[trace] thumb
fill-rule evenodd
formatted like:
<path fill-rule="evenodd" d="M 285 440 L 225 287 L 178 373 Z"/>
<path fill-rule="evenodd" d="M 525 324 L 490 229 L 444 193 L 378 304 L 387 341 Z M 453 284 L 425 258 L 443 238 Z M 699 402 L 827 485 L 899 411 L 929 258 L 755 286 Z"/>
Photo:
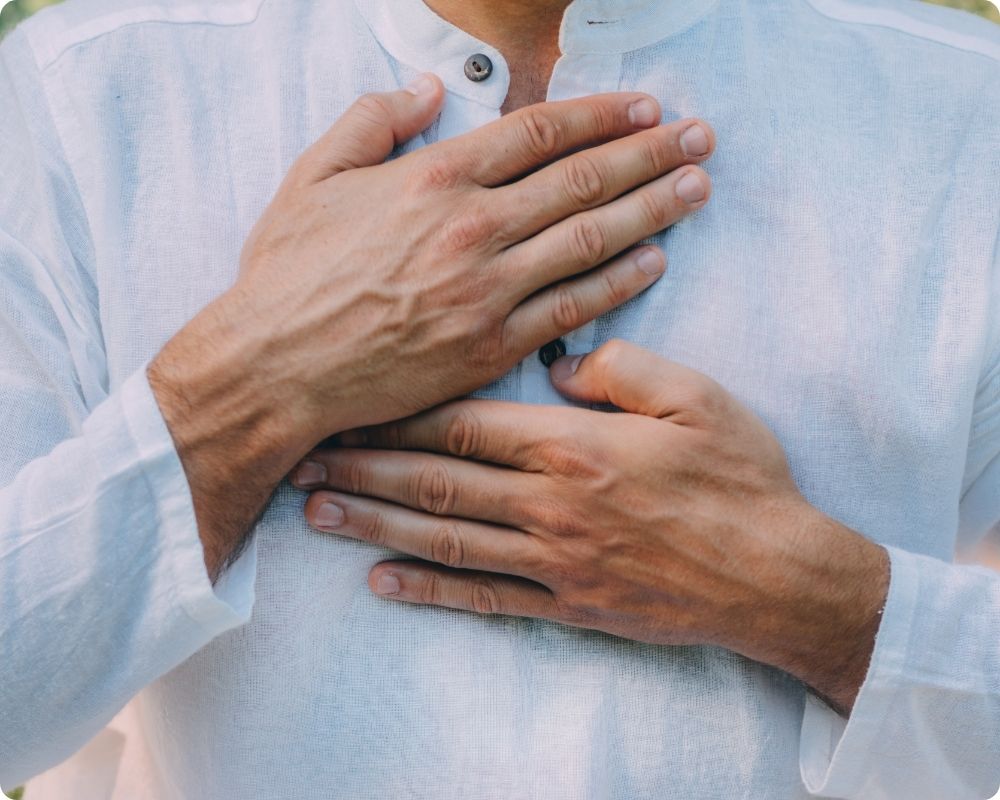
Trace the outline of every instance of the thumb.
<path fill-rule="evenodd" d="M 711 378 L 681 365 L 666 360 L 647 350 L 620 340 L 612 340 L 589 355 L 565 356 L 552 363 L 549 376 L 555 388 L 567 398 L 583 402 L 612 404 L 625 411 L 660 418 L 667 417 L 693 407 L 698 408 L 710 403 L 723 391 Z"/>
<path fill-rule="evenodd" d="M 407 88 L 391 92 L 366 94 L 359 98 L 327 132 L 301 155 L 296 164 L 296 183 L 318 183 L 340 172 L 383 163 L 395 147 L 406 142 L 428 127 L 440 111 L 444 97 L 444 88 L 439 78 L 431 73 L 419 75 Z"/>

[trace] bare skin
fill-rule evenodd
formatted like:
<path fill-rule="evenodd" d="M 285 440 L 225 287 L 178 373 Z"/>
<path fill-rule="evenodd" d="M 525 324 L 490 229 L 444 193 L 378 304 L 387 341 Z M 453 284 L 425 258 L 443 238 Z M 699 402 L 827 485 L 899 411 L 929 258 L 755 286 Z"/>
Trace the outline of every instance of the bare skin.
<path fill-rule="evenodd" d="M 566 358 L 553 365 L 554 384 L 571 398 L 613 402 L 632 414 L 611 416 L 562 408 L 522 409 L 487 403 L 459 404 L 367 435 L 368 446 L 442 453 L 335 450 L 316 453 L 294 475 L 299 487 L 317 489 L 305 508 L 308 519 L 318 530 L 374 541 L 423 560 L 380 564 L 370 574 L 371 589 L 397 600 L 552 619 L 648 642 L 720 644 L 796 675 L 844 715 L 849 714 L 868 668 L 888 588 L 889 566 L 887 551 L 810 506 L 794 486 L 779 444 L 761 422 L 709 379 L 620 343 L 590 356 L 575 374 Z M 502 51 L 512 69 L 505 113 L 543 99 L 558 53 L 557 32 L 569 0 L 428 0 L 428 5 L 443 17 Z M 496 463 L 505 469 L 457 460 L 455 456 Z"/>
<path fill-rule="evenodd" d="M 383 164 L 394 146 L 414 136 L 439 113 L 444 95 L 440 80 L 426 75 L 412 90 L 364 97 L 294 164 L 242 250 L 238 282 L 180 331 L 150 364 L 149 379 L 189 479 L 208 572 L 214 578 L 239 546 L 280 480 L 318 441 L 346 429 L 404 417 L 466 393 L 498 377 L 536 348 L 640 293 L 664 273 L 665 257 L 654 247 L 620 255 L 638 242 L 706 204 L 711 182 L 696 164 L 707 158 L 714 143 L 710 128 L 690 121 L 659 127 L 660 106 L 639 93 L 606 95 L 524 109 L 478 131 Z M 564 154 L 602 142 L 607 143 L 562 159 Z"/>
<path fill-rule="evenodd" d="M 558 35 L 563 14 L 570 0 L 539 0 L 535 2 L 520 0 L 499 0 L 495 2 L 469 2 L 465 0 L 428 0 L 427 5 L 441 16 L 463 30 L 493 46 L 504 55 L 510 69 L 511 79 L 507 97 L 501 111 L 505 114 L 526 106 L 544 101 L 554 65 L 559 56 Z"/>

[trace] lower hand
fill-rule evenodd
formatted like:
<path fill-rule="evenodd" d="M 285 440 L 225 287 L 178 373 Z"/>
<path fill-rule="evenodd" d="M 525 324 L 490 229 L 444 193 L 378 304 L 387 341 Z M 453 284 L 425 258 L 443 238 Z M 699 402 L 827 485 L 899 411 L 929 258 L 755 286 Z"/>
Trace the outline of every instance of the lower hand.
<path fill-rule="evenodd" d="M 160 380 L 191 372 L 174 368 L 178 361 L 201 361 L 199 376 L 211 372 L 255 410 L 261 402 L 301 421 L 293 438 L 312 437 L 307 447 L 335 432 L 407 416 L 490 383 L 536 349 L 639 294 L 657 280 L 666 268 L 663 254 L 652 246 L 619 256 L 642 239 L 663 230 L 709 201 L 710 179 L 696 164 L 709 156 L 714 143 L 711 128 L 695 119 L 659 126 L 660 107 L 652 97 L 638 93 L 607 94 L 527 107 L 470 133 L 385 162 L 393 148 L 411 139 L 437 116 L 445 94 L 439 80 L 425 75 L 412 90 L 365 96 L 296 161 L 244 245 L 237 284 L 173 342 L 153 365 Z M 226 370 L 217 362 L 220 351 L 234 356 Z"/>
<path fill-rule="evenodd" d="M 487 401 L 456 402 L 405 421 L 344 435 L 345 448 L 317 451 L 293 475 L 298 486 L 315 489 L 306 506 L 306 518 L 317 529 L 376 543 L 421 559 L 381 563 L 370 574 L 371 589 L 394 599 L 478 611 L 545 618 L 655 644 L 718 644 L 794 673 L 840 709 L 849 709 L 864 677 L 887 588 L 886 551 L 818 512 L 797 491 L 780 444 L 763 423 L 710 378 L 617 341 L 582 359 L 566 357 L 552 367 L 554 385 L 574 400 L 614 404 L 628 413 L 613 414 L 568 407 L 543 408 Z"/>

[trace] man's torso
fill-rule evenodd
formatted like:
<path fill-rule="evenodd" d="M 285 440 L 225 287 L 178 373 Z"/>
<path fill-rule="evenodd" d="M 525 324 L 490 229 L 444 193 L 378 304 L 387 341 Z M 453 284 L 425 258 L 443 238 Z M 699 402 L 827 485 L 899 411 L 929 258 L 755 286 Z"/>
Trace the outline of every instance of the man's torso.
<path fill-rule="evenodd" d="M 621 32 L 613 19 L 582 20 L 553 76 L 549 99 L 620 88 L 653 93 L 669 117 L 702 116 L 718 131 L 719 150 L 708 166 L 716 189 L 709 208 L 657 238 L 669 257 L 668 275 L 640 298 L 568 338 L 569 350 L 581 353 L 614 336 L 625 338 L 709 374 L 763 417 L 783 442 L 802 493 L 820 509 L 878 541 L 950 559 L 955 544 L 973 398 L 989 337 L 989 266 L 996 240 L 994 165 L 975 133 L 996 128 L 998 109 L 975 105 L 976 92 L 924 65 L 924 58 L 948 61 L 995 76 L 988 57 L 887 27 L 832 18 L 826 2 L 685 2 L 629 8 Z M 301 516 L 305 495 L 283 484 L 256 529 L 257 599 L 252 622 L 221 637 L 141 694 L 126 715 L 144 741 L 134 757 L 165 797 L 253 797 L 684 798 L 803 798 L 797 755 L 804 691 L 797 681 L 721 649 L 653 647 L 539 621 L 492 619 L 383 601 L 369 593 L 364 576 L 387 551 L 310 531 Z M 477 47 L 411 0 L 391 4 L 254 0 L 198 9 L 172 8 L 160 22 L 138 9 L 134 23 L 102 16 L 73 22 L 42 56 L 49 81 L 62 92 L 52 101 L 89 215 L 111 387 L 135 372 L 179 327 L 235 280 L 242 242 L 295 157 L 361 93 L 397 88 L 421 70 L 435 70 L 453 87 L 443 118 L 414 147 L 496 119 L 503 92 L 453 73 Z M 525 402 L 561 403 L 535 357 L 480 394 Z"/>

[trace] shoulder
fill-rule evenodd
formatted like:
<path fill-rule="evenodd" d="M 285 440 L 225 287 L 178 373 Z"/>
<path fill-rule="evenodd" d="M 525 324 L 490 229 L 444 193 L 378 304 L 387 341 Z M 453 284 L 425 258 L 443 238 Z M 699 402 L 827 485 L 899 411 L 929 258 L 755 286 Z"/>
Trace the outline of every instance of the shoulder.
<path fill-rule="evenodd" d="M 210 0 L 183 2 L 173 2 L 169 0 L 68 0 L 46 8 L 19 25 L 18 29 L 34 53 L 39 69 L 43 71 L 68 51 L 77 46 L 125 29 L 140 29 L 151 25 L 185 27 L 194 25 L 231 26 L 244 25 L 254 21 L 267 0 Z"/>
<path fill-rule="evenodd" d="M 861 32 L 888 49 L 904 55 L 916 52 L 930 60 L 930 66 L 951 62 L 974 62 L 984 59 L 995 67 L 1000 64 L 1000 26 L 967 12 L 915 0 L 801 0 L 810 11 L 849 32 Z"/>

